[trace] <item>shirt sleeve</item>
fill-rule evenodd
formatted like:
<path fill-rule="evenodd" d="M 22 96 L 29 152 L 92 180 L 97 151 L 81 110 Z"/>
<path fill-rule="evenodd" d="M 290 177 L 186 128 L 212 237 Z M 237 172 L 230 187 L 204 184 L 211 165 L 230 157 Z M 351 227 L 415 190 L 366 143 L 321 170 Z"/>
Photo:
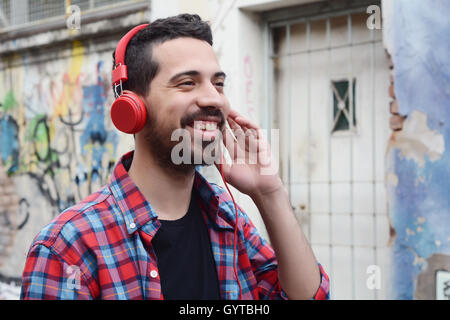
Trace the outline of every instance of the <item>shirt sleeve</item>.
<path fill-rule="evenodd" d="M 70 265 L 62 260 L 60 256 L 51 249 L 41 244 L 33 245 L 28 254 L 22 278 L 22 285 L 20 298 L 24 300 L 41 300 L 46 299 L 50 300 L 69 299 L 76 299 L 85 300 L 92 299 L 91 295 L 79 267 L 74 265 Z"/>
<path fill-rule="evenodd" d="M 285 300 L 289 299 L 287 295 L 280 286 L 278 275 L 278 265 L 274 251 L 265 239 L 261 237 L 252 222 L 246 216 L 244 228 L 244 233 L 248 253 L 252 266 L 252 268 L 257 280 L 259 293 L 259 298 L 265 300 L 272 299 Z M 321 276 L 321 282 L 319 287 L 312 300 L 325 300 L 330 298 L 329 291 L 329 279 L 320 263 L 318 265 Z"/>

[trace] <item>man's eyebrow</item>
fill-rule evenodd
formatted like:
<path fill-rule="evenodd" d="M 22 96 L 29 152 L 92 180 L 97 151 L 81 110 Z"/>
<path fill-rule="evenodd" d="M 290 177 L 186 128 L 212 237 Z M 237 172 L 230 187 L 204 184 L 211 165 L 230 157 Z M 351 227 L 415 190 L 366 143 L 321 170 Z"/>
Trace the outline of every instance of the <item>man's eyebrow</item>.
<path fill-rule="evenodd" d="M 217 78 L 221 77 L 226 78 L 226 74 L 224 72 L 220 71 L 221 72 L 217 72 L 214 74 L 214 78 Z"/>
<path fill-rule="evenodd" d="M 176 74 L 170 78 L 169 82 L 172 83 L 176 82 L 176 80 L 183 76 L 199 76 L 200 74 L 200 72 L 193 70 L 189 70 L 191 71 L 184 71 Z M 216 72 L 213 76 L 213 78 L 217 78 L 221 77 L 226 78 L 226 74 L 224 72 L 220 71 L 221 72 Z"/>

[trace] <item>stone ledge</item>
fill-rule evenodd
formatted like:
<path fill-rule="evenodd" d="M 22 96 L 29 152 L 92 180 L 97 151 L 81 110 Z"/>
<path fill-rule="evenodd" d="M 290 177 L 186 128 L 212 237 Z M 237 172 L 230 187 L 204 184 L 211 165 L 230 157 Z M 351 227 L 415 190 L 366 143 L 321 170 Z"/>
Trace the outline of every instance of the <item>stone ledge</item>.
<path fill-rule="evenodd" d="M 39 25 L 30 25 L 4 32 L 0 32 L 0 55 L 7 55 L 40 47 L 53 46 L 63 43 L 77 40 L 90 39 L 112 34 L 117 34 L 118 39 L 126 31 L 132 27 L 141 23 L 149 22 L 149 4 L 146 2 L 127 6 L 110 9 L 103 12 L 97 12 L 82 14 L 80 24 L 82 28 L 73 30 L 67 28 L 65 17 L 60 17 L 53 19 L 47 23 Z"/>

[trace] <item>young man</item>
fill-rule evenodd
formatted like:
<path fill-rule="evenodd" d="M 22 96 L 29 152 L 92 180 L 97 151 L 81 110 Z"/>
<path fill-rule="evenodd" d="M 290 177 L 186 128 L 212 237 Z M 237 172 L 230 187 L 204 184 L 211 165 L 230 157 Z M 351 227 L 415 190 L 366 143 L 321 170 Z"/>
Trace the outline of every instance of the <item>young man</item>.
<path fill-rule="evenodd" d="M 128 70 L 128 78 L 122 88 L 135 92 L 146 106 L 148 115 L 144 128 L 135 134 L 135 150 L 124 155 L 117 164 L 107 185 L 80 203 L 64 211 L 37 235 L 30 249 L 23 274 L 21 299 L 294 299 L 324 299 L 329 297 L 328 278 L 321 266 L 316 260 L 291 208 L 287 193 L 277 173 L 261 174 L 263 168 L 270 163 L 267 143 L 259 132 L 259 128 L 230 108 L 224 93 L 225 74 L 220 67 L 212 47 L 212 37 L 210 27 L 196 15 L 185 14 L 155 21 L 137 33 L 127 45 L 125 60 Z M 174 130 L 183 129 L 190 134 L 191 159 L 213 143 L 219 143 L 226 120 L 234 130 L 251 131 L 241 146 L 248 154 L 251 143 L 258 146 L 258 153 L 266 153 L 265 162 L 224 164 L 223 173 L 227 182 L 252 198 L 261 214 L 274 249 L 261 237 L 245 213 L 238 207 L 239 217 L 236 221 L 234 204 L 228 193 L 218 186 L 207 182 L 197 170 L 195 164 L 173 162 L 173 149 L 179 143 L 170 139 Z M 223 140 L 230 151 L 240 146 L 226 133 Z M 203 138 L 199 143 L 193 138 L 197 133 Z"/>

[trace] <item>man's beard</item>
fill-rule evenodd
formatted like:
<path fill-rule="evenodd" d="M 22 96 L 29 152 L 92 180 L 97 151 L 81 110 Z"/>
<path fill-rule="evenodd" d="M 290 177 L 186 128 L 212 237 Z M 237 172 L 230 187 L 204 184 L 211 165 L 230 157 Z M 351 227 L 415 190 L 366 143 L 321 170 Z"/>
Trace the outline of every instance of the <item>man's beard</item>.
<path fill-rule="evenodd" d="M 175 164 L 172 158 L 172 149 L 179 144 L 179 141 L 171 141 L 172 134 L 177 128 L 172 128 L 158 122 L 155 116 L 149 116 L 148 125 L 148 129 L 144 137 L 151 153 L 159 166 L 166 169 L 179 173 L 188 173 L 193 171 L 196 165 L 211 165 L 211 159 L 203 159 L 203 152 L 207 147 L 214 152 L 211 154 L 214 159 L 220 157 L 220 154 L 215 153 L 214 150 L 218 150 L 215 145 L 221 142 L 219 140 L 207 141 L 198 140 L 193 137 L 189 138 L 190 161 Z M 194 120 L 201 116 L 215 116 L 221 119 L 217 126 L 221 131 L 225 122 L 224 117 L 220 110 L 204 108 L 193 114 L 189 114 L 183 117 L 180 121 L 181 129 L 187 130 L 186 126 Z M 195 163 L 199 159 L 194 154 L 201 152 L 201 163 Z M 183 152 L 184 148 L 180 153 L 180 157 L 184 158 Z M 194 143 L 191 142 L 194 138 Z"/>

